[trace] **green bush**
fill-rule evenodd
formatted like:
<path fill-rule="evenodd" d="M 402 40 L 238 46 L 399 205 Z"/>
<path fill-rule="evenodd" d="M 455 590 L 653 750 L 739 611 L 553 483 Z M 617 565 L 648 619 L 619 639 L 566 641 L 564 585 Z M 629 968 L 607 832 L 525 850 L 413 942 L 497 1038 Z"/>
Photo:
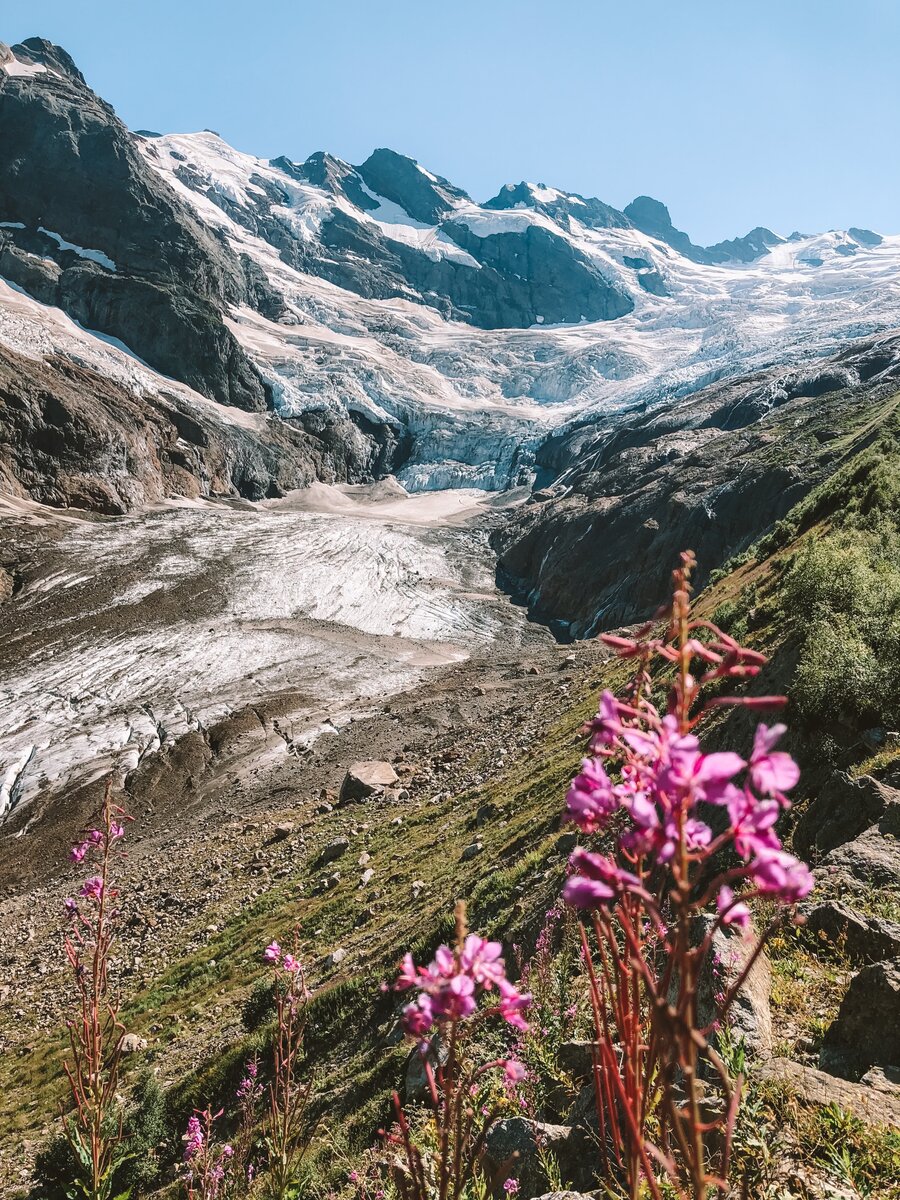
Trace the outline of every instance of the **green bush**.
<path fill-rule="evenodd" d="M 900 536 L 892 520 L 881 512 L 874 523 L 868 519 L 876 510 L 871 506 L 867 512 L 857 509 L 856 518 L 820 539 L 809 539 L 785 577 L 785 609 L 802 634 L 797 668 L 791 692 L 800 716 L 810 722 L 839 720 L 859 729 L 874 725 L 900 725 Z"/>

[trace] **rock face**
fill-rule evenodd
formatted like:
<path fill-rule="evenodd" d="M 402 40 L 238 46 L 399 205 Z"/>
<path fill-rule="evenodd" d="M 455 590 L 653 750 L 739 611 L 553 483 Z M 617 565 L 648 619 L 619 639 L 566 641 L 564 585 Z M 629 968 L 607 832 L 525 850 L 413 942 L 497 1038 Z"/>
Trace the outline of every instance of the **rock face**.
<path fill-rule="evenodd" d="M 390 763 L 376 760 L 356 762 L 350 767 L 341 786 L 339 802 L 343 804 L 359 801 L 399 782 L 399 778 Z"/>
<path fill-rule="evenodd" d="M 519 1196 L 526 1200 L 546 1192 L 547 1180 L 540 1158 L 541 1152 L 548 1154 L 557 1162 L 563 1180 L 578 1187 L 590 1187 L 592 1182 L 591 1159 L 580 1131 L 569 1126 L 550 1124 L 517 1117 L 497 1121 L 491 1128 L 486 1139 L 486 1167 L 489 1178 L 495 1178 L 500 1185 L 504 1176 L 514 1177 L 519 1183 Z"/>
<path fill-rule="evenodd" d="M 838 1016 L 826 1032 L 823 1055 L 831 1066 L 835 1060 L 858 1071 L 863 1071 L 874 1065 L 900 1067 L 900 957 L 866 967 L 855 976 L 842 1003 Z"/>
<path fill-rule="evenodd" d="M 649 196 L 639 196 L 624 209 L 624 214 L 639 229 L 650 236 L 660 239 L 693 261 L 704 264 L 724 263 L 729 261 L 750 262 L 768 253 L 770 247 L 782 243 L 785 239 L 765 228 L 759 226 L 743 237 L 727 240 L 708 247 L 701 247 L 694 244 L 687 234 L 674 227 L 667 206 Z"/>
<path fill-rule="evenodd" d="M 358 482 L 370 476 L 369 444 L 355 439 L 352 423 L 324 422 L 315 435 L 296 425 L 263 422 L 247 427 L 223 420 L 178 392 L 137 393 L 72 360 L 52 355 L 38 363 L 0 347 L 0 488 L 57 507 L 76 507 L 114 515 L 168 496 L 262 498 L 276 496 L 337 471 L 338 477 Z"/>
<path fill-rule="evenodd" d="M 879 826 L 873 826 L 858 837 L 828 854 L 823 861 L 823 868 L 846 874 L 866 886 L 900 888 L 900 840 L 894 835 L 886 832 Z"/>
<path fill-rule="evenodd" d="M 654 611 L 679 553 L 687 545 L 697 553 L 701 569 L 696 581 L 701 587 L 712 569 L 742 550 L 779 519 L 831 469 L 833 454 L 828 445 L 843 414 L 893 393 L 900 377 L 900 337 L 860 343 L 836 357 L 801 372 L 767 372 L 712 386 L 666 408 L 615 421 L 595 416 L 548 438 L 536 457 L 540 480 L 550 486 L 521 507 L 493 535 L 502 579 L 510 591 L 526 600 L 533 613 L 578 637 L 646 617 Z"/>
<path fill-rule="evenodd" d="M 225 306 L 249 302 L 258 280 L 250 279 L 237 255 L 198 221 L 188 206 L 150 169 L 111 107 L 96 97 L 63 49 L 34 37 L 11 49 L 18 62 L 39 69 L 23 74 L 0 71 L 0 222 L 0 275 L 19 284 L 40 301 L 60 307 L 85 327 L 119 338 L 151 366 L 224 403 L 261 411 L 267 405 L 267 387 L 221 318 Z"/>
<path fill-rule="evenodd" d="M 793 834 L 793 844 L 798 853 L 805 858 L 818 854 L 825 854 L 850 841 L 884 816 L 889 807 L 896 806 L 900 814 L 900 792 L 869 776 L 853 779 L 841 773 L 831 776 L 810 802 L 798 821 Z"/>
<path fill-rule="evenodd" d="M 866 917 L 856 912 L 847 905 L 839 901 L 826 901 L 815 906 L 806 916 L 806 930 L 817 937 L 843 950 L 853 960 L 871 963 L 900 956 L 900 924 L 880 917 Z"/>

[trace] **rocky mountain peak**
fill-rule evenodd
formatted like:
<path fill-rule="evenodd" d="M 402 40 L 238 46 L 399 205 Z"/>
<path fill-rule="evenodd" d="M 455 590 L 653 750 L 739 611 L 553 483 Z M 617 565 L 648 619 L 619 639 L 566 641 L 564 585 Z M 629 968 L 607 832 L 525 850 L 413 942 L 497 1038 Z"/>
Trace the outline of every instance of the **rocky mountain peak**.
<path fill-rule="evenodd" d="M 86 86 L 86 80 L 69 54 L 61 47 L 44 38 L 32 37 L 12 47 L 12 54 L 20 61 L 40 64 L 49 70 L 68 77 Z"/>
<path fill-rule="evenodd" d="M 452 185 L 449 181 L 426 170 L 413 159 L 386 148 L 378 148 L 356 169 L 366 185 L 374 192 L 399 205 L 414 219 L 427 224 L 436 224 L 461 203 L 471 203 L 471 199 L 466 192 Z"/>
<path fill-rule="evenodd" d="M 366 192 L 356 168 L 345 161 L 324 151 L 316 151 L 301 164 L 295 163 L 283 156 L 269 161 L 270 165 L 295 179 L 323 189 L 334 195 L 342 194 L 355 205 L 366 211 L 377 209 L 380 202 Z"/>
<path fill-rule="evenodd" d="M 505 184 L 498 193 L 484 204 L 484 208 L 498 210 L 525 208 L 541 212 L 566 226 L 572 218 L 588 229 L 631 228 L 632 223 L 625 214 L 594 197 L 585 197 L 576 193 L 568 193 L 542 183 L 522 182 L 515 184 Z"/>

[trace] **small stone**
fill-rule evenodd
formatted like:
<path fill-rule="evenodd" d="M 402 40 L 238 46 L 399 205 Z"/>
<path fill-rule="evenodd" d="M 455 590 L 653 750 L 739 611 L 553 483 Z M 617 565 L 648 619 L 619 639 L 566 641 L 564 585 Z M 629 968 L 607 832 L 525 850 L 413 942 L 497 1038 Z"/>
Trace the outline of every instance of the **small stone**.
<path fill-rule="evenodd" d="M 366 760 L 352 764 L 345 777 L 340 790 L 339 803 L 344 804 L 361 800 L 392 786 L 398 782 L 399 777 L 390 763 L 378 760 Z"/>
<path fill-rule="evenodd" d="M 371 859 L 371 855 L 367 851 L 363 851 L 360 855 L 357 861 L 360 867 L 365 867 L 369 863 Z"/>
<path fill-rule="evenodd" d="M 367 868 L 363 873 L 361 877 L 359 886 L 364 887 L 368 885 L 373 878 L 375 873 L 372 868 Z"/>
<path fill-rule="evenodd" d="M 345 853 L 348 849 L 350 845 L 350 839 L 344 836 L 339 836 L 327 844 L 322 850 L 320 854 L 320 862 L 324 864 L 334 861 Z"/>
<path fill-rule="evenodd" d="M 466 847 L 463 851 L 461 857 L 462 862 L 471 860 L 477 856 L 483 851 L 484 847 L 482 841 L 475 841 Z"/>
<path fill-rule="evenodd" d="M 328 966 L 337 966 L 346 959 L 348 952 L 345 948 L 338 948 L 329 955 L 326 961 Z"/>
<path fill-rule="evenodd" d="M 477 828 L 481 828 L 497 816 L 498 812 L 497 806 L 491 803 L 487 803 L 479 807 L 476 814 L 475 824 Z"/>
<path fill-rule="evenodd" d="M 123 1055 L 129 1055 L 146 1050 L 148 1044 L 146 1039 L 134 1033 L 127 1033 L 122 1036 L 120 1047 Z"/>
<path fill-rule="evenodd" d="M 289 838 L 294 831 L 294 825 L 289 822 L 284 822 L 276 825 L 273 832 L 272 837 L 272 842 L 280 842 Z"/>

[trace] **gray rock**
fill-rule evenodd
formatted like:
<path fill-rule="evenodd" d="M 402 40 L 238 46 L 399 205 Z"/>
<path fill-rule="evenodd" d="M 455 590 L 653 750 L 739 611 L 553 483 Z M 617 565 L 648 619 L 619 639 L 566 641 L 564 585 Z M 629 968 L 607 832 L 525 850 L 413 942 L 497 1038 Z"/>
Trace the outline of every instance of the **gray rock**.
<path fill-rule="evenodd" d="M 350 839 L 345 836 L 339 836 L 327 844 L 320 853 L 319 860 L 321 864 L 327 864 L 343 856 L 349 848 L 350 844 Z"/>
<path fill-rule="evenodd" d="M 380 760 L 366 760 L 352 764 L 345 777 L 340 790 L 339 803 L 344 804 L 361 800 L 396 784 L 399 778 L 391 764 Z"/>
<path fill-rule="evenodd" d="M 558 1163 L 562 1179 L 573 1182 L 573 1176 L 585 1177 L 585 1160 L 583 1140 L 580 1132 L 568 1126 L 544 1123 L 519 1117 L 497 1121 L 491 1128 L 486 1139 L 485 1162 L 488 1177 L 499 1182 L 506 1176 L 516 1178 L 520 1187 L 518 1196 L 524 1200 L 546 1193 L 547 1178 L 540 1160 L 540 1153 L 549 1153 Z"/>
<path fill-rule="evenodd" d="M 745 1042 L 748 1048 L 761 1056 L 771 1052 L 773 1037 L 770 1003 L 771 971 L 767 956 L 764 951 L 757 958 L 747 977 L 741 985 L 728 1012 L 728 1024 Z M 717 1017 L 716 993 L 729 991 L 739 977 L 755 945 L 754 936 L 742 937 L 736 929 L 718 929 L 713 938 L 711 950 L 705 961 L 698 992 L 698 1016 L 701 1026 L 711 1025 Z M 698 922 L 697 939 L 709 928 L 710 918 L 706 917 Z"/>
<path fill-rule="evenodd" d="M 481 854 L 484 848 L 482 842 L 477 841 L 467 845 L 461 855 L 461 861 L 469 861 Z"/>
<path fill-rule="evenodd" d="M 853 779 L 839 772 L 832 776 L 812 799 L 798 819 L 793 835 L 793 848 L 802 858 L 809 859 L 816 853 L 825 854 L 854 839 L 882 818 L 889 807 L 900 804 L 900 792 L 869 776 Z"/>
<path fill-rule="evenodd" d="M 865 962 L 876 962 L 885 959 L 900 956 L 900 924 L 883 918 L 875 917 L 864 917 L 839 900 L 828 900 L 817 905 L 805 914 L 807 931 L 817 937 L 845 950 L 851 958 Z"/>
<path fill-rule="evenodd" d="M 808 1104 L 820 1106 L 836 1105 L 869 1124 L 900 1126 L 900 1100 L 885 1094 L 873 1087 L 839 1078 L 822 1070 L 784 1058 L 772 1058 L 758 1063 L 756 1069 L 760 1079 L 769 1079 L 786 1085 Z"/>
<path fill-rule="evenodd" d="M 127 1033 L 122 1036 L 120 1044 L 121 1051 L 123 1055 L 129 1055 L 146 1050 L 148 1044 L 146 1039 L 134 1033 Z"/>
<path fill-rule="evenodd" d="M 497 807 L 492 803 L 481 805 L 476 813 L 475 824 L 476 828 L 482 828 L 497 817 L 498 813 Z"/>
<path fill-rule="evenodd" d="M 578 840 L 578 832 L 573 830 L 568 830 L 560 835 L 556 842 L 556 848 L 560 853 L 567 854 L 571 853 L 576 847 Z"/>
<path fill-rule="evenodd" d="M 900 887 L 900 842 L 895 835 L 882 833 L 880 826 L 872 826 L 859 836 L 832 851 L 823 859 L 822 868 L 843 873 L 869 887 Z"/>
<path fill-rule="evenodd" d="M 849 1072 L 866 1070 L 875 1065 L 900 1068 L 900 957 L 863 968 L 853 979 L 843 1000 L 837 1017 L 826 1032 L 822 1054 L 822 1065 Z"/>
<path fill-rule="evenodd" d="M 272 842 L 279 842 L 288 839 L 294 831 L 294 825 L 289 822 L 284 822 L 276 825 L 273 831 L 272 838 Z"/>
<path fill-rule="evenodd" d="M 593 1071 L 593 1049 L 596 1043 L 589 1040 L 571 1040 L 561 1044 L 557 1056 L 558 1065 L 567 1074 L 577 1081 L 581 1081 L 591 1078 Z"/>
<path fill-rule="evenodd" d="M 408 1059 L 404 1079 L 404 1092 L 407 1102 L 412 1103 L 423 1102 L 429 1098 L 430 1092 L 425 1066 L 426 1060 L 433 1072 L 437 1069 L 438 1064 L 444 1064 L 447 1060 L 449 1051 L 440 1036 L 436 1035 L 431 1041 L 427 1054 L 423 1056 L 417 1047 L 412 1051 Z"/>
<path fill-rule="evenodd" d="M 326 964 L 333 967 L 341 964 L 346 958 L 348 954 L 347 950 L 343 948 L 337 948 L 326 958 Z"/>

